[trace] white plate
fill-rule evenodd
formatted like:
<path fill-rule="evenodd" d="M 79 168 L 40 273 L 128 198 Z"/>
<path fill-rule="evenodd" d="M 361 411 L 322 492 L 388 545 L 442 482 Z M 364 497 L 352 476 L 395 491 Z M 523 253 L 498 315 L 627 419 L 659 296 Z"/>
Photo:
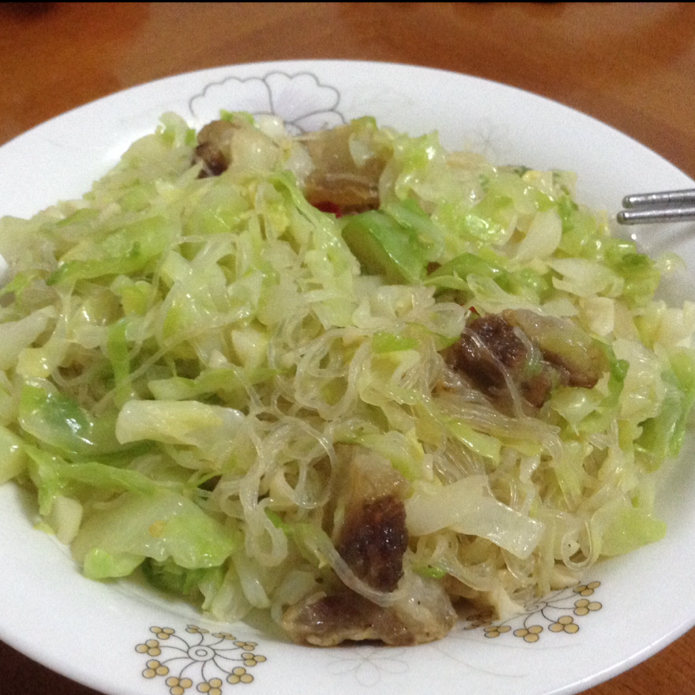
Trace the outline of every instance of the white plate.
<path fill-rule="evenodd" d="M 32 528 L 32 504 L 11 483 L 0 490 L 0 638 L 53 669 L 110 695 L 161 695 L 198 692 L 229 693 L 246 684 L 259 695 L 281 692 L 390 693 L 421 695 L 422 691 L 528 695 L 573 694 L 615 675 L 659 650 L 695 624 L 695 584 L 692 580 L 695 528 L 695 471 L 684 466 L 674 468 L 666 484 L 672 493 L 662 495 L 660 513 L 670 525 L 666 540 L 595 568 L 584 587 L 563 591 L 528 608 L 528 614 L 501 626 L 458 627 L 442 642 L 407 649 L 364 646 L 323 650 L 294 646 L 277 634 L 249 624 L 211 625 L 186 605 L 164 600 L 126 581 L 103 585 L 82 578 L 66 551 L 47 535 Z M 445 147 L 477 149 L 497 163 L 522 163 L 535 168 L 574 169 L 579 175 L 578 198 L 590 205 L 616 211 L 624 193 L 695 186 L 694 182 L 656 154 L 617 131 L 567 107 L 506 86 L 458 74 L 402 65 L 334 61 L 294 61 L 225 67 L 176 76 L 121 92 L 53 119 L 0 148 L 0 214 L 28 216 L 58 200 L 82 195 L 94 179 L 112 166 L 132 140 L 153 130 L 162 112 L 175 110 L 197 127 L 217 116 L 220 108 L 278 113 L 300 131 L 335 124 L 370 113 L 381 123 L 418 135 L 438 128 Z M 640 229 L 638 240 L 647 251 L 676 250 L 695 269 L 694 224 Z M 695 298 L 692 286 L 675 288 Z"/>

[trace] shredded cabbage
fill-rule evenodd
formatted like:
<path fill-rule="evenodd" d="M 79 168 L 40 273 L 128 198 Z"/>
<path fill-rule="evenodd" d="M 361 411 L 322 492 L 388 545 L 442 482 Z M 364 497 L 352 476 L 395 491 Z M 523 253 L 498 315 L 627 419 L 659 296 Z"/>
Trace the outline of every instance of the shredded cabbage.
<path fill-rule="evenodd" d="M 318 161 L 312 137 L 290 137 L 278 121 L 225 113 L 238 130 L 224 172 L 202 177 L 195 134 L 180 117 L 167 113 L 156 132 L 135 142 L 117 165 L 81 199 L 60 203 L 28 220 L 0 219 L 0 252 L 10 266 L 0 308 L 0 483 L 12 479 L 37 491 L 42 526 L 67 543 L 87 576 L 98 580 L 141 572 L 155 587 L 187 596 L 220 620 L 240 619 L 253 607 L 267 609 L 279 620 L 285 608 L 320 588 L 328 574 L 382 607 L 401 599 L 368 585 L 341 556 L 331 535 L 344 511 L 335 498 L 347 463 L 357 456 L 388 465 L 403 483 L 408 542 L 403 569 L 441 583 L 450 593 L 504 614 L 530 593 L 540 595 L 577 579 L 600 558 L 630 551 L 664 536 L 664 524 L 653 517 L 654 472 L 680 449 L 695 396 L 694 302 L 676 308 L 654 298 L 664 267 L 611 233 L 609 219 L 575 202 L 572 174 L 493 166 L 474 153 L 447 153 L 433 134 L 414 139 L 361 118 L 337 133 L 344 170 L 322 181 L 323 190 L 356 191 L 343 216 L 309 203 L 307 192 L 333 160 Z M 476 316 L 518 317 L 514 330 L 530 348 L 529 373 L 539 373 L 544 355 L 570 350 L 569 361 L 591 358 L 598 367 L 596 384 L 552 383 L 540 406 L 529 409 L 523 392 L 506 376 L 511 401 L 505 410 L 444 358 Z"/>

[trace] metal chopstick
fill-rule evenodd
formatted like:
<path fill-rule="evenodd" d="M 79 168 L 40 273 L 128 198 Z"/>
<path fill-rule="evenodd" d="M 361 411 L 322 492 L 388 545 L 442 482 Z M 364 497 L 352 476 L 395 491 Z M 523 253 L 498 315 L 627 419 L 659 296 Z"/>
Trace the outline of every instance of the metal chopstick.
<path fill-rule="evenodd" d="M 660 222 L 689 221 L 695 221 L 695 189 L 684 189 L 682 190 L 638 194 L 625 196 L 622 202 L 625 209 L 617 213 L 616 218 L 620 224 L 634 224 Z"/>

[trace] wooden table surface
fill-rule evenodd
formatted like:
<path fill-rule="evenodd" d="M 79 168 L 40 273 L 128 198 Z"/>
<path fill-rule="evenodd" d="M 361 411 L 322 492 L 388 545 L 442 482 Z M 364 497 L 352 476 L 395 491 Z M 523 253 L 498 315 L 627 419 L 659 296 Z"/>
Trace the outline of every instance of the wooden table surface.
<path fill-rule="evenodd" d="M 502 82 L 549 97 L 592 115 L 634 137 L 695 178 L 695 4 L 679 3 L 589 4 L 543 3 L 392 3 L 172 4 L 0 3 L 0 145 L 41 122 L 74 107 L 128 87 L 178 73 L 228 64 L 280 59 L 335 58 L 388 61 L 442 68 Z M 680 695 L 695 692 L 695 629 L 641 665 L 586 692 L 591 695 Z M 5 695 L 94 695 L 94 691 L 47 670 L 0 642 L 0 694 Z"/>

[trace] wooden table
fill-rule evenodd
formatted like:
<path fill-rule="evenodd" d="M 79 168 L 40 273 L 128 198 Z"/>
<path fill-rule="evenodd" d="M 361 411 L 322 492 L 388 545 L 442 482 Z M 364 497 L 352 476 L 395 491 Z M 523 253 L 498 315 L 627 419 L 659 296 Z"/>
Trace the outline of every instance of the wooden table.
<path fill-rule="evenodd" d="M 118 4 L 0 3 L 0 144 L 64 111 L 125 88 L 181 72 L 229 64 L 280 59 L 321 58 L 363 59 L 418 64 L 462 72 L 510 84 L 551 98 L 592 115 L 629 134 L 695 177 L 695 6 L 685 3 L 585 4 L 497 3 L 291 4 L 196 4 L 142 3 Z M 586 692 L 592 695 L 679 695 L 695 692 L 695 629 L 658 654 L 632 670 Z M 53 673 L 0 643 L 0 694 L 5 695 L 95 695 L 93 691 Z"/>

